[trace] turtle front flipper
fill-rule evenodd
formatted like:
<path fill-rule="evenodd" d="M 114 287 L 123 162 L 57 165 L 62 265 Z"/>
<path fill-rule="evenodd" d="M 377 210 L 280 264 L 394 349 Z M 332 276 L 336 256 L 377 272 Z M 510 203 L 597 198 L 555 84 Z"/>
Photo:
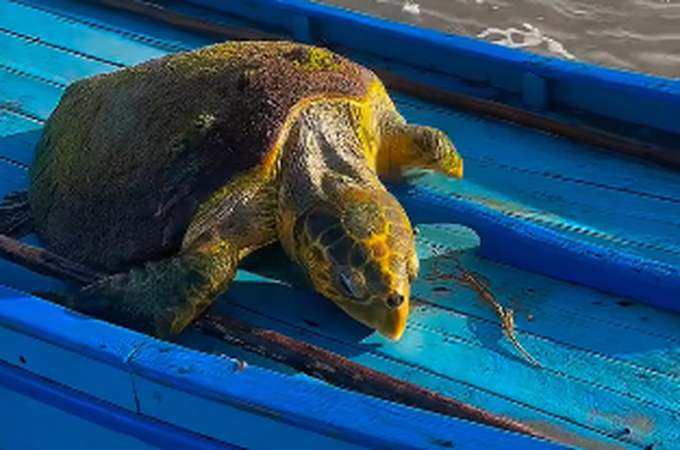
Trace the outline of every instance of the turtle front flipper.
<path fill-rule="evenodd" d="M 276 239 L 275 218 L 276 196 L 270 185 L 245 174 L 218 191 L 198 209 L 185 235 L 181 251 L 175 255 L 162 260 L 149 262 L 140 268 L 135 268 L 126 273 L 115 274 L 82 289 L 69 306 L 83 313 L 158 337 L 165 338 L 179 333 L 194 319 L 198 316 L 226 289 L 236 276 L 238 264 L 242 258 Z"/>
<path fill-rule="evenodd" d="M 65 305 L 85 314 L 161 338 L 165 338 L 181 332 L 188 324 L 208 307 L 236 276 L 239 252 L 237 246 L 224 242 L 216 242 L 211 245 L 162 260 L 148 263 L 129 272 L 112 275 L 84 288 L 76 295 L 71 298 L 73 303 Z"/>
<path fill-rule="evenodd" d="M 395 123 L 383 127 L 387 133 L 380 146 L 377 156 L 377 169 L 381 178 L 391 181 L 403 178 L 405 169 L 431 169 L 448 176 L 460 179 L 463 175 L 463 160 L 446 134 L 440 130 L 431 127 L 401 123 L 389 118 Z"/>
<path fill-rule="evenodd" d="M 24 191 L 15 191 L 7 194 L 0 204 L 0 234 L 19 239 L 33 232 L 34 226 L 30 211 L 28 196 L 28 192 Z"/>

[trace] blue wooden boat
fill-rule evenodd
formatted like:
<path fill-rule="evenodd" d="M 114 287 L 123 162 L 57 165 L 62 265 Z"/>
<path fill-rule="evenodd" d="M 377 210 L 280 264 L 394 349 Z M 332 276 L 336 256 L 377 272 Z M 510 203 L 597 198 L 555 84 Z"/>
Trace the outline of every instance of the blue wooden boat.
<path fill-rule="evenodd" d="M 317 345 L 361 364 L 535 427 L 555 442 L 549 442 L 339 389 L 190 329 L 170 343 L 76 314 L 27 293 L 59 288 L 58 283 L 5 261 L 0 262 L 0 449 L 143 449 L 292 448 L 489 449 L 578 448 L 662 450 L 680 448 L 680 175 L 675 171 L 680 165 L 680 82 L 542 57 L 481 42 L 389 22 L 301 0 L 166 0 L 154 4 L 129 0 L 0 0 L 0 195 L 26 186 L 26 170 L 43 122 L 69 83 L 81 78 L 227 38 L 273 36 L 325 45 L 375 69 L 384 77 L 400 110 L 410 121 L 436 126 L 450 134 L 466 160 L 466 180 L 457 183 L 430 174 L 395 190 L 419 229 L 418 241 L 422 270 L 413 292 L 418 301 L 402 340 L 394 344 L 368 332 L 304 286 L 292 285 L 285 264 L 246 267 L 214 311 Z M 452 255 L 471 271 L 484 276 L 499 302 L 514 310 L 517 338 L 543 367 L 529 365 L 504 338 L 495 312 L 459 279 Z"/>

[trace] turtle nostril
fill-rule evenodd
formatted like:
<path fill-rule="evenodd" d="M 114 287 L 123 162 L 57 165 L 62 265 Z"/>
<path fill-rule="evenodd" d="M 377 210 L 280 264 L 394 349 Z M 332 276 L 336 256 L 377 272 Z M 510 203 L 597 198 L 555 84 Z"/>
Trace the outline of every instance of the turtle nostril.
<path fill-rule="evenodd" d="M 400 294 L 396 293 L 393 293 L 388 295 L 386 302 L 387 306 L 391 309 L 395 309 L 400 307 L 404 302 L 404 296 Z"/>

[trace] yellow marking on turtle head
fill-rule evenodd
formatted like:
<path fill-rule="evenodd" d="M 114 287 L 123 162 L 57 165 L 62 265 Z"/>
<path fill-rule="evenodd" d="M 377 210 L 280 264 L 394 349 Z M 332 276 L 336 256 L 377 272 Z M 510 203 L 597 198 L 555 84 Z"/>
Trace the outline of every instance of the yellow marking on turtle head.
<path fill-rule="evenodd" d="M 418 267 L 413 232 L 408 218 L 397 200 L 377 182 L 369 186 L 359 186 L 341 182 L 330 174 L 335 185 L 327 193 L 329 197 L 327 201 L 320 202 L 304 215 L 297 227 L 297 260 L 306 270 L 316 290 L 332 300 L 353 318 L 392 340 L 398 340 L 404 331 L 409 310 L 410 283 L 417 275 Z"/>

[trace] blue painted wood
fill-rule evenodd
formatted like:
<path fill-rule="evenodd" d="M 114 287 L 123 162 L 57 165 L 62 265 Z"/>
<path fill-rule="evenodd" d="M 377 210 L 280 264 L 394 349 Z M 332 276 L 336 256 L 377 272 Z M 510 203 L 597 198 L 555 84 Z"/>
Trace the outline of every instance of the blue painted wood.
<path fill-rule="evenodd" d="M 152 39 L 146 40 L 143 46 L 137 45 L 128 38 L 117 33 L 106 33 L 107 26 L 87 21 L 71 21 L 58 14 L 53 13 L 30 2 L 6 1 L 0 2 L 0 28 L 6 30 L 28 36 L 39 37 L 41 41 L 35 40 L 34 45 L 40 45 L 40 41 L 59 43 L 73 52 L 78 53 L 84 44 L 98 48 L 98 52 L 94 55 L 89 55 L 103 60 L 116 62 L 127 61 L 134 55 L 139 62 L 162 55 L 169 51 L 177 50 L 171 42 L 164 42 Z"/>
<path fill-rule="evenodd" d="M 95 46 L 103 43 L 100 39 L 118 39 L 135 41 L 140 39 L 148 47 L 170 51 L 177 50 L 176 46 L 197 46 L 206 41 L 206 36 L 154 21 L 141 18 L 133 14 L 112 13 L 109 9 L 91 4 L 86 0 L 6 0 L 13 5 L 5 6 L 25 17 L 35 18 L 57 30 L 55 34 L 69 36 L 71 50 L 77 50 L 83 40 L 73 39 L 74 31 L 82 32 L 97 39 Z M 163 8 L 183 10 L 187 7 L 204 19 L 211 17 L 221 23 L 227 23 L 242 28 L 249 26 L 245 22 L 233 19 L 224 22 L 211 11 L 190 6 L 182 0 L 165 0 Z M 127 44 L 122 43 L 123 47 L 118 49 L 112 49 L 106 45 L 99 46 L 97 56 L 103 58 L 110 54 L 121 55 Z M 76 30 L 59 30 L 64 24 L 54 26 L 54 22 L 68 22 L 69 26 L 76 25 Z M 35 32 L 42 36 L 53 31 L 32 27 Z M 12 24 L 13 30 L 25 30 L 23 24 Z M 110 32 L 114 32 L 115 36 L 106 36 Z M 15 10 L 15 6 L 22 7 Z M 113 23 L 111 17 L 115 17 Z"/>
<path fill-rule="evenodd" d="M 545 79 L 530 72 L 526 72 L 524 75 L 523 84 L 523 101 L 529 106 L 535 109 L 542 110 L 546 108 L 548 100 L 550 94 L 549 89 L 549 84 Z"/>
<path fill-rule="evenodd" d="M 0 27 L 0 51 L 6 64 L 21 64 L 17 69 L 28 71 L 36 76 L 62 84 L 67 83 L 71 80 L 86 77 L 95 72 L 107 71 L 111 68 L 104 63 L 93 58 L 78 54 L 68 47 L 52 47 L 53 52 L 45 52 L 44 48 L 51 44 L 37 40 L 43 38 L 30 34 L 26 34 L 16 30 L 10 30 Z M 65 56 L 80 57 L 85 60 L 77 64 L 71 64 L 58 71 L 51 70 L 53 63 L 50 59 L 51 54 L 61 59 Z M 9 57 L 18 54 L 23 54 L 21 59 Z M 30 33 L 32 27 L 27 27 Z"/>
<path fill-rule="evenodd" d="M 227 438 L 233 428 L 225 428 L 223 422 L 206 421 L 199 415 L 177 416 L 177 411 L 185 412 L 188 399 L 184 394 L 179 402 L 185 407 L 174 409 L 167 404 L 175 397 L 169 393 L 167 388 L 148 381 L 135 379 L 133 391 L 112 367 L 122 367 L 147 344 L 147 340 L 135 334 L 119 334 L 121 330 L 64 310 L 44 302 L 26 298 L 14 291 L 3 291 L 6 295 L 0 302 L 0 340 L 9 344 L 0 354 L 0 359 L 19 364 L 34 372 L 91 394 L 96 394 L 112 403 L 133 408 L 129 392 L 134 392 L 135 405 L 145 405 L 145 398 L 149 403 L 148 410 L 142 409 L 146 414 L 187 426 L 189 419 L 198 420 L 206 430 L 197 424 L 195 429 L 210 431 L 212 436 Z M 272 392 L 287 391 L 294 392 L 300 388 L 272 386 L 272 391 L 266 391 L 262 394 L 273 398 Z M 262 282 L 262 278 L 245 273 L 239 276 L 240 282 Z M 245 395 L 252 401 L 250 389 L 235 386 L 235 391 Z M 27 287 L 42 279 L 34 275 L 25 279 L 24 283 Z M 3 273 L 0 282 L 16 283 L 20 281 Z M 16 329 L 24 333 L 38 335 L 42 338 L 38 340 L 24 334 L 13 334 Z M 546 418 L 530 412 L 529 417 L 534 417 L 537 421 L 544 422 Z M 167 355 L 174 361 L 185 361 L 172 352 Z M 279 399 L 286 404 L 300 404 L 294 399 Z M 247 303 L 252 294 L 246 293 L 239 299 Z M 226 412 L 211 414 L 216 419 L 226 417 Z M 159 404 L 157 392 L 163 392 L 163 401 Z M 572 428 L 567 424 L 562 424 L 567 431 L 562 430 L 560 436 Z M 328 410 L 328 405 L 322 402 L 318 409 Z M 43 341 L 59 343 L 58 347 L 53 347 Z M 55 328 L 49 330 L 43 329 L 48 323 Z M 207 407 L 204 400 L 196 400 L 203 405 L 202 410 Z M 240 444 L 253 444 L 252 440 L 246 440 Z M 209 373 L 208 369 L 196 370 L 201 373 Z M 335 324 L 348 322 L 343 316 L 345 322 L 334 320 Z M 296 291 L 287 293 L 295 298 Z M 318 399 L 326 398 L 320 392 Z M 250 439 L 248 432 L 243 439 Z M 266 291 L 260 291 L 260 295 L 266 295 Z M 312 417 L 320 417 L 317 411 Z M 160 376 L 155 372 L 154 380 Z M 61 313 L 55 314 L 54 307 Z M 158 369 L 161 374 L 166 370 Z"/>
<path fill-rule="evenodd" d="M 314 31 L 314 27 L 313 20 L 306 16 L 299 15 L 293 17 L 293 28 L 292 35 L 295 41 L 307 43 L 313 44 L 317 40 Z"/>
<path fill-rule="evenodd" d="M 452 199 L 442 195 L 434 195 L 429 191 L 415 189 L 399 197 L 409 213 L 417 217 L 426 217 L 431 221 L 454 221 L 473 227 L 482 237 L 481 254 L 486 257 L 539 273 L 574 282 L 675 311 L 680 311 L 680 273 L 676 264 L 668 264 L 619 250 L 617 245 L 598 242 L 594 244 L 584 240 L 556 232 L 547 227 L 511 216 L 502 209 L 496 210 L 482 207 L 478 199 Z M 530 210 L 525 210 L 527 215 L 538 214 Z"/>
<path fill-rule="evenodd" d="M 330 349 L 362 363 L 443 391 L 503 413 L 514 410 L 499 399 L 511 400 L 617 436 L 627 427 L 632 431 L 628 438 L 639 444 L 679 442 L 674 424 L 677 420 L 677 375 L 678 342 L 671 338 L 656 339 L 634 329 L 639 317 L 631 313 L 626 319 L 604 328 L 605 334 L 600 337 L 600 317 L 587 315 L 598 310 L 590 301 L 614 304 L 618 299 L 592 293 L 587 290 L 536 277 L 477 259 L 472 251 L 459 255 L 466 267 L 491 277 L 493 290 L 505 305 L 522 306 L 525 298 L 536 297 L 540 307 L 518 308 L 519 340 L 547 368 L 538 372 L 519 359 L 502 337 L 498 322 L 485 304 L 479 302 L 469 290 L 449 280 L 432 280 L 427 250 L 430 240 L 437 245 L 440 252 L 448 254 L 444 238 L 453 236 L 449 232 L 429 237 L 431 227 L 423 226 L 419 238 L 419 251 L 424 259 L 422 277 L 413 288 L 419 301 L 412 313 L 406 333 L 398 345 L 390 344 L 347 321 L 330 305 L 319 301 L 317 296 L 306 291 L 291 293 L 286 288 L 239 283 L 226 292 L 224 302 L 217 306 L 219 311 L 249 322 L 258 321 L 265 326 Z M 574 302 L 582 315 L 581 320 L 561 311 L 552 312 L 551 306 Z M 664 358 L 666 375 L 644 366 Z M 516 418 L 526 420 L 533 414 L 515 409 Z M 442 260 L 441 269 L 444 273 L 455 273 L 450 264 Z M 478 390 L 496 395 L 496 399 L 483 398 Z M 532 322 L 527 323 L 527 314 L 532 314 Z M 668 396 L 659 396 L 657 392 L 668 392 Z"/>
<path fill-rule="evenodd" d="M 297 338 L 315 342 L 365 364 L 556 432 L 570 442 L 588 447 L 637 448 L 657 443 L 656 448 L 673 448 L 679 444 L 675 423 L 678 349 L 677 339 L 678 317 L 642 305 L 622 306 L 623 300 L 485 261 L 474 254 L 479 242 L 471 237 L 437 225 L 423 225 L 418 244 L 425 270 L 413 290 L 419 298 L 403 341 L 396 345 L 387 344 L 347 318 L 308 289 L 290 288 L 275 281 L 287 276 L 276 263 L 270 280 L 243 272 L 216 308 L 257 324 L 281 329 Z M 565 145 L 553 138 L 525 137 L 527 131 L 485 122 L 448 110 L 438 110 L 398 96 L 398 103 L 409 118 L 453 128 L 468 163 L 470 182 L 449 185 L 436 178 L 425 178 L 420 185 L 442 192 L 471 193 L 514 202 L 521 210 L 529 207 L 616 233 L 615 225 L 632 232 L 633 226 L 605 220 L 608 203 L 634 195 L 658 202 L 657 196 L 677 198 L 670 175 L 613 158 L 617 169 L 600 174 L 597 154 L 581 147 Z M 52 32 L 49 43 L 77 46 L 84 56 L 53 49 L 53 55 L 44 54 L 45 65 L 33 67 L 22 61 L 22 52 L 1 53 L 11 69 L 1 71 L 4 89 L 0 100 L 46 117 L 62 91 L 53 81 L 72 77 L 60 65 L 77 64 L 99 54 L 101 61 L 115 62 L 105 42 L 123 46 L 131 62 L 143 60 L 147 40 L 153 48 L 166 48 L 163 39 L 173 39 L 171 31 L 149 31 L 151 39 L 125 32 L 115 14 L 110 16 L 107 28 L 75 22 L 91 33 L 92 40 L 60 41 L 60 33 Z M 212 411 L 211 417 L 220 417 L 224 391 L 204 398 L 229 377 L 191 352 L 174 348 L 162 356 L 153 343 L 148 352 L 123 367 L 135 366 L 134 380 L 141 409 L 177 424 L 187 423 L 212 433 L 221 433 L 218 422 L 201 423 L 197 408 L 170 408 L 170 404 L 192 405 Z M 433 251 L 459 254 L 467 267 L 488 276 L 501 301 L 518 309 L 519 340 L 548 368 L 540 372 L 526 366 L 502 338 L 494 315 L 464 287 L 450 280 L 428 279 Z M 318 412 L 329 404 L 322 394 L 278 398 L 276 393 L 324 387 L 303 377 L 290 374 L 271 379 L 229 386 L 244 400 L 253 392 L 270 397 L 272 407 L 266 414 L 299 404 L 302 413 L 327 420 Z M 65 326 L 61 316 L 37 315 L 40 321 L 31 325 L 20 321 L 31 319 L 33 302 L 6 303 L 13 330 Z M 551 178 L 566 173 L 580 185 L 597 179 L 598 187 L 583 188 L 589 204 L 547 201 L 530 188 L 533 183 L 551 193 L 568 193 L 573 181 Z M 88 340 L 90 335 L 107 338 L 100 322 L 88 321 L 89 331 L 66 328 L 74 343 Z M 31 21 L 41 21 L 45 29 L 58 30 L 63 19 L 30 7 Z M 393 428 L 406 429 L 419 439 L 435 428 L 445 429 L 449 421 L 436 422 L 415 430 L 406 418 Z M 229 349 L 187 334 L 178 340 L 212 352 L 229 354 Z M 0 267 L 0 282 L 23 282 L 26 290 L 40 277 L 7 277 Z M 8 184 L 22 185 L 24 172 L 3 168 Z M 193 373 L 177 373 L 185 361 L 207 378 L 196 380 Z M 177 378 L 171 388 L 160 385 L 175 368 Z M 56 376 L 60 373 L 44 363 L 34 368 Z M 33 339 L 16 340 L 22 348 L 35 348 Z M 606 197 L 604 192 L 634 189 L 617 197 Z M 302 402 L 316 401 L 316 407 L 305 413 Z M 144 29 L 126 15 L 126 27 Z M 645 213 L 659 209 L 638 200 Z M 516 145 L 493 145 L 490 136 Z M 83 356 L 98 361 L 96 353 L 85 351 Z M 10 124 L 0 136 L 14 136 Z M 63 377 L 64 383 L 80 383 L 78 379 Z M 452 271 L 451 264 L 442 261 L 443 271 Z M 600 214 L 587 213 L 598 206 L 604 209 Z M 61 348 L 76 350 L 68 344 L 58 341 Z M 86 62 L 78 71 L 97 66 Z M 104 362 L 117 368 L 117 358 Z M 243 443 L 257 439 L 245 434 Z M 521 160 L 511 155 L 521 152 L 525 155 Z M 180 40 L 172 45 L 192 46 Z M 380 402 L 372 412 L 385 409 Z M 41 347 L 39 359 L 49 351 Z M 48 343 L 58 339 L 48 333 Z M 327 433 L 323 426 L 313 433 Z M 640 220 L 641 214 L 625 220 Z M 358 424 L 362 417 L 350 416 Z M 570 166 L 559 164 L 569 158 Z M 662 399 L 657 392 L 670 393 Z M 331 395 L 331 401 L 345 405 Z M 30 147 L 30 136 L 23 141 Z M 54 306 L 31 300 L 49 308 Z"/>
<path fill-rule="evenodd" d="M 189 350 L 175 347 L 171 353 L 166 350 L 167 344 L 144 345 L 130 362 L 138 373 L 152 380 L 166 381 L 169 373 L 174 386 L 185 386 L 199 396 L 220 400 L 224 403 L 243 402 L 242 407 L 256 411 L 262 411 L 262 404 L 271 403 L 271 392 L 276 392 L 278 405 L 272 419 L 339 437 L 362 447 L 383 448 L 394 445 L 398 448 L 438 448 L 463 445 L 472 448 L 492 448 L 497 445 L 521 445 L 523 449 L 544 445 L 534 440 L 524 438 L 513 443 L 509 433 L 479 435 L 478 425 L 455 421 L 449 423 L 438 415 L 426 415 L 406 421 L 391 412 L 387 402 L 375 399 L 365 399 L 365 405 L 374 404 L 384 411 L 377 417 L 360 402 L 344 403 L 334 393 L 342 395 L 338 389 L 329 389 L 318 381 L 273 374 L 266 380 L 270 383 L 265 391 L 262 385 L 261 369 L 254 367 L 241 371 L 231 362 L 218 359 L 214 361 L 196 359 Z M 145 407 L 160 415 L 169 416 L 183 405 L 191 405 L 189 398 L 173 395 L 168 399 L 163 398 L 164 387 L 157 383 L 148 387 L 136 378 L 137 386 L 144 385 L 139 391 L 143 411 Z M 193 417 L 196 428 L 215 429 L 214 433 L 224 433 L 225 422 L 210 420 L 220 415 L 210 414 L 211 406 L 205 401 L 200 407 L 208 417 Z M 261 427 L 259 432 L 244 437 L 247 448 L 260 448 L 267 445 L 265 429 Z M 301 448 L 314 448 L 319 444 L 329 445 L 317 437 L 297 435 Z M 361 431 L 345 429 L 348 423 L 361 424 Z M 298 404 L 306 404 L 309 409 L 301 419 Z M 446 438 L 429 434 L 435 430 L 446 433 Z M 237 431 L 239 424 L 236 417 L 233 432 Z M 279 434 L 281 441 L 287 441 L 286 436 Z M 398 420 L 400 427 L 392 426 Z"/>
<path fill-rule="evenodd" d="M 228 291 L 226 297 L 228 303 L 247 308 L 256 308 L 279 321 L 283 320 L 298 325 L 307 326 L 308 330 L 284 329 L 285 333 L 309 341 L 309 332 L 317 332 L 319 326 L 332 336 L 333 340 L 312 340 L 312 342 L 343 354 L 357 361 L 403 378 L 416 380 L 421 384 L 449 393 L 498 412 L 534 422 L 542 426 L 548 423 L 559 430 L 559 436 L 580 442 L 591 440 L 601 440 L 602 436 L 585 429 L 575 427 L 568 422 L 536 411 L 547 407 L 542 404 L 529 408 L 505 396 L 491 395 L 485 392 L 496 392 L 494 374 L 489 374 L 488 385 L 481 392 L 477 388 L 471 389 L 468 382 L 461 383 L 458 377 L 452 379 L 448 372 L 436 372 L 435 376 L 413 369 L 412 362 L 405 365 L 397 360 L 386 366 L 386 355 L 380 349 L 380 339 L 376 340 L 378 347 L 373 353 L 356 347 L 356 341 L 367 337 L 367 330 L 351 321 L 326 302 L 322 301 L 306 287 L 303 293 L 281 286 L 273 280 L 268 280 L 242 272 L 237 280 L 247 286 L 237 284 Z M 12 329 L 28 329 L 19 321 L 29 314 L 40 318 L 41 314 L 16 304 L 10 306 L 15 322 L 10 322 Z M 99 336 L 106 343 L 106 336 L 95 329 L 88 329 L 80 333 L 69 325 L 70 333 L 75 342 L 61 344 L 74 346 L 88 336 Z M 216 353 L 224 353 L 234 356 L 228 349 L 211 347 L 203 341 L 193 342 L 193 346 Z M 495 344 L 488 353 L 491 358 L 516 358 L 512 351 L 504 348 L 499 355 Z M 421 314 L 415 310 L 409 328 L 409 334 L 419 333 L 418 323 Z M 486 333 L 493 340 L 498 339 L 497 326 L 482 322 L 486 327 Z M 37 358 L 38 362 L 53 361 L 55 357 L 41 347 L 38 351 L 44 358 Z M 12 345 L 13 353 L 8 360 L 19 360 L 24 347 Z M 251 323 L 259 323 L 250 316 L 245 317 L 238 311 L 226 310 L 225 313 L 242 318 Z M 275 283 L 279 288 L 271 292 L 262 286 L 262 282 Z M 424 352 L 416 364 L 425 364 L 433 356 Z M 59 372 L 42 367 L 51 377 L 59 379 Z M 422 246 L 418 249 L 426 262 L 428 257 L 427 248 Z M 70 380 L 74 386 L 87 385 L 87 379 L 84 383 L 77 378 Z M 261 325 L 277 328 L 277 322 L 259 321 Z M 89 377 L 90 370 L 78 370 L 75 375 Z M 256 297 L 278 299 L 272 304 L 264 300 L 253 301 Z M 349 345 L 337 346 L 336 339 L 349 340 Z M 161 407 L 152 403 L 160 411 L 171 411 L 164 402 Z M 474 249 L 479 243 L 473 240 L 469 242 L 469 249 Z M 89 326 L 99 326 L 98 321 L 88 321 Z M 457 302 L 471 300 L 457 295 Z M 452 323 L 460 322 L 463 316 L 453 318 Z M 45 317 L 43 322 L 54 323 L 54 319 Z M 443 314 L 442 321 L 450 321 L 449 315 Z M 139 403 L 139 385 L 136 386 L 136 398 Z M 243 355 L 251 364 L 254 360 L 248 355 Z M 24 281 L 29 286 L 36 277 Z M 479 380 L 476 385 L 484 385 L 487 381 Z M 489 341 L 485 337 L 481 342 L 487 346 Z M 29 357 L 26 361 L 34 363 L 34 357 Z M 10 279 L 6 282 L 17 283 L 17 279 Z M 438 239 L 442 242 L 451 241 L 449 234 L 449 239 Z M 620 427 L 614 425 L 613 430 L 618 431 Z M 318 325 L 310 329 L 309 323 Z M 97 376 L 96 380 L 100 383 L 102 378 Z M 84 347 L 86 354 L 91 351 Z M 187 342 L 185 338 L 179 342 Z"/>
<path fill-rule="evenodd" d="M 79 417 L 75 417 L 53 408 L 40 401 L 21 394 L 13 384 L 6 388 L 0 381 L 0 410 L 3 420 L 0 426 L 0 447 L 11 450 L 22 449 L 66 448 L 76 450 L 83 450 L 95 448 L 105 450 L 114 450 L 123 448 L 133 450 L 147 450 L 160 448 L 148 445 L 126 435 L 97 426 Z M 78 430 L 77 434 L 71 431 Z"/>
<path fill-rule="evenodd" d="M 0 350 L 0 359 L 9 363 L 19 365 L 25 369 L 113 404 L 132 410 L 136 407 L 130 375 L 126 370 L 125 364 L 133 352 L 145 339 L 142 335 L 120 334 L 116 328 L 104 326 L 85 316 L 60 309 L 59 329 L 51 329 L 47 324 L 53 322 L 55 316 L 54 305 L 29 298 L 21 292 L 0 286 L 0 338 L 4 344 Z"/>
<path fill-rule="evenodd" d="M 96 398 L 86 396 L 6 363 L 0 362 L 0 413 L 3 419 L 0 423 L 0 449 L 53 448 L 118 450 L 123 448 L 127 450 L 157 449 L 228 450 L 237 448 L 224 443 L 218 443 L 193 433 L 188 433 L 162 423 L 105 403 Z"/>
<path fill-rule="evenodd" d="M 583 284 L 645 302 L 676 310 L 680 309 L 680 277 L 670 275 L 678 273 L 680 246 L 673 244 L 677 232 L 676 217 L 680 217 L 680 199 L 670 186 L 678 183 L 678 176 L 662 169 L 611 157 L 613 176 L 599 176 L 596 184 L 580 173 L 585 170 L 596 176 L 594 162 L 599 160 L 596 153 L 555 138 L 453 111 L 436 111 L 410 99 L 396 96 L 399 107 L 409 120 L 439 127 L 453 136 L 467 162 L 467 178 L 463 183 L 451 182 L 436 176 L 418 181 L 414 202 L 405 201 L 412 213 L 429 202 L 428 216 L 438 216 L 441 221 L 458 221 L 474 228 L 485 238 L 482 250 L 487 257 L 551 276 Z M 60 67 L 82 64 L 86 73 L 92 74 L 138 62 L 137 55 L 126 61 L 90 66 L 91 53 L 81 43 L 76 56 L 57 51 L 69 44 L 68 40 L 46 40 L 34 53 L 45 54 L 45 67 L 60 74 Z M 6 86 L 26 83 L 28 78 L 56 87 L 63 87 L 29 72 L 5 69 Z M 54 105 L 62 91 L 54 89 L 49 98 L 42 88 L 35 97 L 15 99 L 6 94 L 10 103 L 34 110 L 34 100 L 39 103 L 49 99 Z M 517 160 L 518 149 L 528 161 L 549 161 L 552 165 L 522 167 Z M 148 39 L 126 35 L 126 45 L 130 50 Z M 528 247 L 535 248 L 552 262 L 546 265 L 536 254 L 516 251 Z M 637 178 L 648 180 L 646 190 L 627 188 Z M 545 156 L 541 150 L 549 145 L 557 155 L 569 155 L 569 159 Z M 6 59 L 24 60 L 25 56 L 7 51 Z M 157 39 L 151 39 L 156 47 L 176 48 Z M 44 109 L 31 114 L 45 114 Z M 24 38 L 9 35 L 16 40 Z"/>
<path fill-rule="evenodd" d="M 33 151 L 33 146 L 35 142 L 39 137 L 42 127 L 42 121 L 26 117 L 11 111 L 4 110 L 0 106 L 0 156 L 7 158 L 16 163 L 27 165 L 31 163 Z"/>
<path fill-rule="evenodd" d="M 292 378 L 252 366 L 243 371 L 238 361 L 208 355 L 157 340 L 67 311 L 62 308 L 0 286 L 0 327 L 19 336 L 41 329 L 41 350 L 36 356 L 52 363 L 50 367 L 30 366 L 20 360 L 7 361 L 2 354 L 0 360 L 14 364 L 22 364 L 30 372 L 79 390 L 88 384 L 85 378 L 96 374 L 90 368 L 69 366 L 69 358 L 87 356 L 107 364 L 112 373 L 123 364 L 134 382 L 127 393 L 135 396 L 135 411 L 185 427 L 253 449 L 270 448 L 273 435 L 277 441 L 284 436 L 301 443 L 301 448 L 308 448 L 305 444 L 324 444 L 324 448 L 357 448 L 364 445 L 373 448 L 441 448 L 441 442 L 451 442 L 458 448 L 504 448 L 518 444 L 525 448 L 558 448 L 530 439 L 472 424 L 389 404 L 383 401 L 345 392 L 308 378 Z M 59 364 L 70 367 L 79 380 L 55 380 L 53 366 Z M 13 346 L 16 351 L 30 351 L 37 344 L 16 340 Z M 101 386 L 107 386 L 112 374 L 101 371 L 96 379 Z M 126 358 L 120 362 L 123 346 Z M 120 405 L 129 410 L 131 405 Z"/>

